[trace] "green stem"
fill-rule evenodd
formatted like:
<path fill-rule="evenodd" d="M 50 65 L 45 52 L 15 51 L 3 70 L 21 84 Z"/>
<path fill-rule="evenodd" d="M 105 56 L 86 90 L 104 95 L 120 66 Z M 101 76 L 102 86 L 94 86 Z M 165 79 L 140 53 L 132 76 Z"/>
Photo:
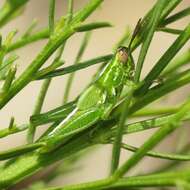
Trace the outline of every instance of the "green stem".
<path fill-rule="evenodd" d="M 147 30 L 146 26 L 148 25 L 149 21 L 152 17 L 153 12 L 155 7 L 155 4 L 151 9 L 144 17 L 142 20 L 141 24 L 142 24 L 141 30 L 139 31 L 138 35 L 137 40 L 134 40 L 134 43 L 132 45 L 132 50 L 136 48 L 143 40 L 145 35 L 146 35 L 147 31 L 146 28 Z M 165 1 L 165 5 L 161 15 L 160 20 L 159 22 L 161 23 L 170 13 L 171 12 L 175 9 L 175 7 L 183 0 L 174 0 L 170 1 Z"/>
<path fill-rule="evenodd" d="M 110 125 L 106 126 L 99 128 L 93 134 L 91 131 L 87 131 L 81 134 L 73 139 L 65 146 L 61 147 L 52 154 L 42 155 L 32 153 L 28 155 L 18 158 L 15 162 L 11 164 L 6 168 L 2 167 L 0 169 L 0 187 L 6 187 L 10 186 L 32 174 L 49 165 L 57 161 L 67 157 L 77 152 L 95 144 L 103 141 L 99 139 L 104 139 L 106 140 L 115 136 L 115 131 L 118 128 L 113 128 L 113 130 L 110 130 Z M 167 124 L 168 122 L 174 116 L 170 115 L 172 116 L 167 116 L 144 121 L 131 124 L 127 125 L 124 132 L 125 134 L 132 133 L 161 126 Z M 188 116 L 186 119 L 190 117 Z"/>
<path fill-rule="evenodd" d="M 158 30 L 156 31 L 166 32 L 172 34 L 177 34 L 177 35 L 182 33 L 184 31 L 182 30 L 170 28 L 166 27 L 168 28 L 164 27 L 160 27 L 156 29 Z"/>
<path fill-rule="evenodd" d="M 182 10 L 183 11 L 178 12 L 175 14 L 170 16 L 164 20 L 162 21 L 160 25 L 163 26 L 167 25 L 176 21 L 189 15 L 190 15 L 190 7 L 188 7 Z"/>
<path fill-rule="evenodd" d="M 189 83 L 190 81 L 190 70 L 186 70 L 173 77 L 168 78 L 163 85 L 158 85 L 148 91 L 148 93 L 142 97 L 140 97 L 135 101 L 130 110 L 131 113 L 133 113 L 145 106 L 171 92 Z"/>
<path fill-rule="evenodd" d="M 75 65 L 79 63 L 81 59 L 88 44 L 90 36 L 91 33 L 89 32 L 87 32 L 84 37 L 78 52 L 73 65 Z M 63 100 L 63 104 L 67 103 L 70 91 L 72 86 L 72 81 L 73 83 L 75 73 L 73 71 L 69 76 L 66 84 L 64 96 Z"/>
<path fill-rule="evenodd" d="M 187 49 L 187 50 L 177 57 L 172 61 L 169 64 L 164 70 L 161 75 L 161 77 L 169 77 L 167 76 L 174 72 L 178 70 L 177 69 L 189 63 L 190 61 L 190 49 Z"/>
<path fill-rule="evenodd" d="M 190 100 L 188 99 L 183 105 L 179 111 L 169 120 L 167 124 L 163 126 L 155 133 L 139 148 L 137 152 L 135 152 L 131 158 L 127 161 L 116 171 L 114 175 L 116 178 L 120 178 L 121 177 L 134 166 L 144 157 L 146 153 L 154 147 L 169 134 L 175 130 L 176 128 L 180 126 L 179 123 L 184 117 L 187 111 L 188 112 L 190 108 Z"/>
<path fill-rule="evenodd" d="M 25 38 L 31 35 L 32 31 L 33 31 L 37 24 L 37 20 L 35 18 L 29 26 L 24 33 L 21 38 Z"/>
<path fill-rule="evenodd" d="M 144 188 L 151 187 L 167 187 L 171 186 L 175 187 L 177 183 L 177 181 L 181 180 L 188 181 L 190 180 L 190 171 L 186 170 L 187 171 L 169 172 L 161 173 L 149 175 L 141 176 L 137 176 L 119 179 L 117 182 L 107 187 L 103 188 L 104 189 L 114 190 L 118 188 L 124 189 L 132 187 L 146 187 Z"/>
<path fill-rule="evenodd" d="M 171 160 L 182 161 L 189 161 L 190 159 L 190 155 L 177 154 L 173 154 L 163 153 L 152 151 L 150 151 L 146 153 L 146 157 L 147 156 L 158 158 Z M 122 148 L 130 151 L 135 152 L 139 150 L 139 148 L 137 147 L 122 143 Z"/>
<path fill-rule="evenodd" d="M 122 113 L 119 120 L 116 134 L 115 139 L 113 145 L 112 152 L 111 169 L 111 174 L 113 174 L 118 167 L 119 163 L 121 147 L 123 133 L 124 129 L 124 125 L 126 120 L 127 115 L 128 117 L 129 108 L 131 101 L 134 90 L 133 87 L 129 92 L 129 93 L 125 102 L 123 105 Z"/>
<path fill-rule="evenodd" d="M 66 19 L 67 24 L 72 20 L 73 14 L 73 0 L 69 0 L 68 3 L 68 7 L 67 20 Z"/>
<path fill-rule="evenodd" d="M 36 32 L 36 33 L 23 38 L 21 38 L 15 42 L 11 44 L 7 47 L 7 52 L 10 52 L 23 47 L 31 43 L 44 39 L 48 39 L 49 37 L 49 29 L 47 28 L 42 30 L 38 32 Z"/>
<path fill-rule="evenodd" d="M 24 131 L 24 130 L 28 129 L 28 125 L 26 124 L 19 126 L 12 125 L 14 126 L 10 129 L 8 128 L 1 129 L 0 132 L 0 138 L 3 138 L 9 135 Z"/>
<path fill-rule="evenodd" d="M 2 88 L 2 93 L 7 93 L 10 88 L 13 81 L 15 77 L 16 71 L 17 70 L 16 66 L 12 66 L 14 67 L 11 67 L 5 79 L 5 81 Z"/>
<path fill-rule="evenodd" d="M 156 79 L 162 71 L 169 63 L 177 53 L 184 45 L 189 39 L 190 37 L 190 24 L 188 24 L 188 25 L 184 30 L 178 37 L 175 41 L 168 49 L 155 65 L 151 71 L 148 74 L 145 78 L 143 83 L 139 90 L 137 90 L 136 94 L 141 94 L 146 92 L 149 87 L 152 83 L 152 81 Z"/>
<path fill-rule="evenodd" d="M 45 99 L 45 97 L 47 93 L 49 86 L 51 82 L 51 79 L 45 79 L 43 83 L 39 94 L 37 100 L 33 113 L 33 115 L 38 114 L 40 113 Z M 54 31 L 54 25 L 55 9 L 55 0 L 49 0 L 49 31 L 50 35 L 53 35 Z M 27 139 L 28 143 L 32 143 L 34 141 L 34 137 L 36 129 L 36 125 L 35 127 L 32 123 L 30 123 L 27 135 Z"/>
<path fill-rule="evenodd" d="M 52 34 L 53 34 L 54 30 L 54 24 L 55 10 L 55 0 L 49 0 L 49 33 Z"/>
<path fill-rule="evenodd" d="M 7 52 L 10 52 L 23 47 L 34 42 L 36 42 L 40 40 L 47 39 L 49 38 L 49 29 L 47 28 L 45 28 L 33 34 L 29 35 L 23 37 L 23 36 L 15 42 L 14 42 L 7 47 Z M 112 25 L 110 23 L 106 22 L 96 22 L 94 23 L 86 24 L 79 26 L 75 27 L 75 30 L 78 32 L 82 32 L 84 31 L 96 29 L 106 27 L 111 27 Z"/>
<path fill-rule="evenodd" d="M 176 113 L 179 109 L 179 107 L 160 107 L 156 108 L 149 107 L 142 109 L 138 111 L 131 115 L 133 116 L 130 117 L 139 117 L 154 116 L 162 115 L 165 114 L 163 115 L 167 114 L 171 114 Z"/>
<path fill-rule="evenodd" d="M 107 178 L 105 179 L 99 180 L 92 182 L 78 184 L 74 185 L 71 185 L 63 187 L 52 188 L 48 188 L 48 190 L 90 190 L 88 189 L 94 190 L 104 187 L 105 187 L 111 184 L 115 181 L 114 179 L 110 177 L 111 178 Z"/>
<path fill-rule="evenodd" d="M 79 70 L 84 69 L 90 66 L 104 62 L 105 62 L 109 61 L 112 57 L 113 55 L 111 54 L 107 54 L 109 55 L 106 55 L 95 58 L 82 62 L 78 63 L 77 65 L 73 65 L 59 69 L 56 70 L 48 73 L 44 75 L 41 75 L 40 72 L 40 70 L 34 77 L 35 80 L 39 80 L 49 78 L 60 76 L 74 72 Z"/>
<path fill-rule="evenodd" d="M 97 6 L 101 4 L 102 0 L 91 0 L 86 6 L 85 8 L 84 8 L 76 14 L 72 22 L 62 31 L 58 33 L 52 38 L 49 41 L 38 55 L 15 82 L 13 84 L 9 91 L 9 93 L 6 93 L 0 100 L 0 109 L 22 89 L 32 80 L 33 76 L 39 69 L 47 60 L 59 46 L 65 42 L 69 37 L 75 33 L 73 29 L 74 26 L 79 23 L 85 20 L 97 7 Z"/>
<path fill-rule="evenodd" d="M 143 41 L 139 55 L 137 63 L 135 75 L 134 77 L 134 81 L 137 83 L 139 81 L 142 68 L 143 64 L 145 60 L 146 55 L 152 39 L 157 26 L 160 20 L 160 18 L 163 8 L 165 5 L 165 0 L 158 0 L 153 11 L 153 13 L 152 17 L 149 21 L 149 23 L 146 30 L 148 31 L 144 37 L 145 40 Z"/>
<path fill-rule="evenodd" d="M 171 172 L 167 172 L 158 174 L 147 175 L 143 176 L 136 176 L 125 178 L 120 179 L 115 182 L 109 178 L 103 180 L 99 180 L 92 182 L 85 183 L 76 185 L 72 185 L 64 187 L 48 188 L 45 189 L 48 190 L 86 190 L 105 189 L 115 189 L 113 190 L 120 188 L 127 189 L 131 187 L 155 187 L 172 186 L 176 186 L 177 181 L 181 180 L 188 181 L 190 180 L 190 171 L 186 170 L 186 171 Z"/>
<path fill-rule="evenodd" d="M 20 0 L 18 1 L 6 1 L 2 7 L 0 11 L 0 28 L 2 27 L 10 21 L 10 20 L 19 15 L 19 9 L 23 8 L 24 5 L 28 2 L 30 1 L 28 0 Z"/>
<path fill-rule="evenodd" d="M 42 143 L 34 143 L 36 144 L 26 145 L 20 146 L 12 149 L 0 152 L 0 160 L 5 160 L 15 157 L 22 155 L 35 150 L 45 145 Z"/>
<path fill-rule="evenodd" d="M 39 94 L 37 100 L 33 113 L 35 116 L 35 114 L 39 114 L 41 111 L 45 98 L 46 95 L 50 84 L 51 83 L 51 79 L 45 79 L 43 83 Z M 30 124 L 28 130 L 27 139 L 28 143 L 32 143 L 33 142 L 36 129 L 36 126 L 31 123 Z"/>

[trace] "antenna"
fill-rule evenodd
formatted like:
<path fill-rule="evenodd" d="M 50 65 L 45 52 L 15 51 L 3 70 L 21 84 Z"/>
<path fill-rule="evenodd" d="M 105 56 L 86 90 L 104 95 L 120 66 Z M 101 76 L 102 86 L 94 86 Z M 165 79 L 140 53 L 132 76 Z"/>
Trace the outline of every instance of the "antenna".
<path fill-rule="evenodd" d="M 128 49 L 129 50 L 130 50 L 132 43 L 137 35 L 141 28 L 141 18 L 140 18 L 137 23 L 134 30 L 129 44 Z"/>

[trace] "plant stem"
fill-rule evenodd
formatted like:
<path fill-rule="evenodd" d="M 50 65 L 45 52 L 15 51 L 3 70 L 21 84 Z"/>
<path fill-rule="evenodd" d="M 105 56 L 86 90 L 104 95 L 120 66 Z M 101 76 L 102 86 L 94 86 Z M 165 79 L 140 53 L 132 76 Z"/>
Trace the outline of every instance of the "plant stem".
<path fill-rule="evenodd" d="M 158 158 L 171 160 L 182 161 L 189 161 L 190 159 L 190 155 L 177 154 L 173 153 L 175 154 L 171 153 L 171 154 L 166 153 L 162 153 L 153 151 L 150 151 L 146 153 L 146 157 L 147 156 Z M 138 151 L 139 148 L 138 148 L 134 146 L 129 145 L 124 143 L 121 144 L 123 145 L 121 145 L 123 149 L 124 149 L 134 152 Z"/>
<path fill-rule="evenodd" d="M 98 5 L 100 5 L 103 0 L 91 0 L 86 6 L 85 8 L 84 8 L 76 14 L 72 22 L 65 28 L 55 35 L 53 39 L 49 40 L 49 41 L 42 50 L 32 62 L 21 75 L 13 84 L 9 91 L 9 93 L 6 93 L 0 100 L 0 108 L 1 108 L 12 98 L 22 89 L 32 80 L 33 76 L 38 70 L 46 61 L 58 47 L 66 41 L 71 35 L 75 33 L 73 29 L 74 26 L 79 23 L 83 21 L 96 9 Z"/>
<path fill-rule="evenodd" d="M 186 170 L 186 171 L 171 172 L 167 172 L 158 174 L 147 175 L 143 176 L 136 176 L 125 178 L 120 179 L 113 183 L 115 181 L 108 178 L 103 180 L 99 180 L 92 182 L 85 183 L 76 185 L 72 185 L 64 187 L 48 188 L 45 189 L 48 190 L 86 190 L 105 189 L 114 189 L 122 188 L 123 186 L 124 189 L 132 187 L 153 187 L 158 186 L 156 187 L 171 186 L 176 186 L 177 181 L 181 180 L 188 181 L 190 178 L 190 171 Z"/>
<path fill-rule="evenodd" d="M 163 126 L 155 133 L 139 148 L 137 152 L 135 152 L 131 158 L 127 161 L 116 171 L 114 175 L 116 178 L 120 178 L 121 177 L 134 166 L 144 157 L 146 153 L 154 147 L 169 134 L 175 130 L 176 128 L 180 126 L 179 123 L 184 117 L 186 113 L 190 108 L 190 100 L 188 99 L 183 105 L 179 111 L 169 120 L 167 124 Z"/>
<path fill-rule="evenodd" d="M 148 107 L 146 108 L 145 106 L 145 108 L 138 111 L 131 115 L 133 116 L 130 117 L 139 117 L 154 116 L 163 115 L 176 113 L 179 109 L 179 107 L 175 107 L 177 106 L 173 107 L 157 107 L 159 108 L 154 107 L 156 108 L 152 107 L 154 108 L 150 107 L 152 108 Z"/>
<path fill-rule="evenodd" d="M 189 39 L 190 37 L 190 24 L 188 24 L 188 25 L 184 30 L 178 37 L 175 41 L 168 49 L 155 65 L 145 78 L 144 81 L 143 85 L 140 88 L 135 94 L 139 94 L 146 93 L 147 90 L 152 83 L 152 81 L 156 79 L 162 71 L 169 63 L 172 59 L 177 53 L 184 45 Z"/>
<path fill-rule="evenodd" d="M 37 99 L 35 107 L 33 112 L 34 116 L 35 114 L 39 114 L 41 111 L 45 98 L 46 95 L 50 84 L 51 83 L 51 79 L 46 79 L 42 82 L 44 83 L 42 84 L 40 92 Z M 33 142 L 36 129 L 36 126 L 31 123 L 30 124 L 28 130 L 27 137 L 27 141 L 28 143 L 32 143 Z"/>
<path fill-rule="evenodd" d="M 49 78 L 60 76 L 74 72 L 79 70 L 84 69 L 87 67 L 104 62 L 105 62 L 109 61 L 112 57 L 114 55 L 110 54 L 109 54 L 102 56 L 98 57 L 82 62 L 78 63 L 77 65 L 73 65 L 59 69 L 56 70 L 48 73 L 44 75 L 38 75 L 38 72 L 34 77 L 35 80 L 39 80 Z"/>
<path fill-rule="evenodd" d="M 170 28 L 166 27 L 168 28 L 164 27 L 160 27 L 156 29 L 158 30 L 156 31 L 166 32 L 172 34 L 177 34 L 177 35 L 182 33 L 184 31 L 182 30 Z"/>
<path fill-rule="evenodd" d="M 9 135 L 24 131 L 24 130 L 28 129 L 28 124 L 23 124 L 25 125 L 17 126 L 13 125 L 13 127 L 11 129 L 7 128 L 1 129 L 0 132 L 0 138 L 3 138 Z"/>
<path fill-rule="evenodd" d="M 25 145 L 21 146 L 8 150 L 0 152 L 0 160 L 5 160 L 15 157 L 22 155 L 35 150 L 45 145 L 42 143 L 34 143 L 36 144 Z"/>
<path fill-rule="evenodd" d="M 140 109 L 148 104 L 149 104 L 155 100 L 156 100 L 161 97 L 162 97 L 167 94 L 189 83 L 190 81 L 190 70 L 186 70 L 178 74 L 173 77 L 169 77 L 165 82 L 164 84 L 160 86 L 158 85 L 151 89 L 150 89 L 148 93 L 142 97 L 140 97 L 135 101 L 130 110 L 131 113 L 133 113 Z"/>
<path fill-rule="evenodd" d="M 72 20 L 73 14 L 73 0 L 69 0 L 68 3 L 68 7 L 67 20 L 66 19 L 67 24 Z"/>
<path fill-rule="evenodd" d="M 122 139 L 124 128 L 124 124 L 126 120 L 127 115 L 128 117 L 129 108 L 131 101 L 134 89 L 132 88 L 129 92 L 129 93 L 125 102 L 123 105 L 122 113 L 119 120 L 118 125 L 118 127 L 115 138 L 113 145 L 112 152 L 111 169 L 111 174 L 113 174 L 118 167 L 119 163 L 120 155 L 120 151 Z"/>
<path fill-rule="evenodd" d="M 146 187 L 144 188 L 151 187 L 163 187 L 174 186 L 175 188 L 177 181 L 181 180 L 188 181 L 189 181 L 190 177 L 190 173 L 187 169 L 186 171 L 170 172 L 168 172 L 156 174 L 141 176 L 137 176 L 119 179 L 117 182 L 107 187 L 103 188 L 104 189 L 114 190 L 118 188 L 122 188 L 123 186 L 123 189 L 135 187 Z"/>
<path fill-rule="evenodd" d="M 25 36 L 23 36 L 15 42 L 14 42 L 7 47 L 7 52 L 10 52 L 23 47 L 27 45 L 40 40 L 47 39 L 49 38 L 49 30 L 48 28 L 44 28 L 37 32 L 36 33 Z M 95 23 L 86 24 L 79 26 L 75 27 L 75 30 L 78 32 L 82 32 L 96 29 L 106 27 L 111 27 L 112 25 L 108 22 L 93 22 Z"/>
<path fill-rule="evenodd" d="M 81 59 L 88 44 L 90 37 L 91 33 L 89 32 L 87 32 L 84 37 L 82 41 L 81 45 L 78 52 L 73 65 L 75 65 L 79 63 Z M 71 87 L 72 87 L 72 81 L 73 83 L 75 73 L 73 71 L 69 76 L 66 84 L 64 96 L 63 100 L 63 104 L 67 103 Z"/>
<path fill-rule="evenodd" d="M 41 30 L 35 33 L 23 38 L 23 37 L 18 40 L 15 42 L 14 42 L 7 47 L 7 52 L 10 52 L 23 47 L 31 43 L 44 39 L 48 39 L 49 37 L 49 29 L 47 28 L 42 30 Z"/>
<path fill-rule="evenodd" d="M 6 24 L 12 19 L 16 16 L 20 15 L 19 14 L 19 10 L 19 8 L 21 12 L 21 9 L 26 3 L 30 1 L 28 0 L 21 0 L 17 1 L 6 1 L 2 7 L 0 11 L 0 28 L 4 26 Z M 18 14 L 14 14 L 17 13 L 18 13 Z"/>
<path fill-rule="evenodd" d="M 55 10 L 55 0 L 49 0 L 49 31 L 50 35 L 53 34 L 54 30 L 54 24 Z"/>
<path fill-rule="evenodd" d="M 188 7 L 184 9 L 179 12 L 178 12 L 175 14 L 170 16 L 164 20 L 162 21 L 160 25 L 163 26 L 167 25 L 176 21 L 189 15 L 190 15 L 190 7 Z"/>
<path fill-rule="evenodd" d="M 178 70 L 177 69 L 189 63 L 190 61 L 190 49 L 187 49 L 187 50 L 177 57 L 170 63 L 169 64 L 164 70 L 161 75 L 161 77 L 169 77 L 167 76 L 174 72 Z"/>
<path fill-rule="evenodd" d="M 17 70 L 16 66 L 12 66 L 9 71 L 7 75 L 4 83 L 2 89 L 2 93 L 7 93 L 10 88 L 13 81 L 15 77 L 16 71 Z"/>
<path fill-rule="evenodd" d="M 105 187 L 113 183 L 114 181 L 114 179 L 110 177 L 111 178 L 107 178 L 105 179 L 99 180 L 92 182 L 78 184 L 74 185 L 70 185 L 65 187 L 52 188 L 48 188 L 48 190 L 88 190 L 90 189 L 95 190 L 100 188 Z"/>
<path fill-rule="evenodd" d="M 150 23 L 148 25 L 146 30 L 148 31 L 145 37 L 144 37 L 145 39 L 142 44 L 138 59 L 135 73 L 134 80 L 136 84 L 139 81 L 141 72 L 146 55 L 152 39 L 157 26 L 160 20 L 160 18 L 163 8 L 165 4 L 165 0 L 158 0 L 153 11 L 153 13 L 152 17 L 149 21 Z"/>
<path fill-rule="evenodd" d="M 51 79 L 45 79 L 43 83 L 39 94 L 37 100 L 33 113 L 33 115 L 38 114 L 40 113 L 45 99 L 45 97 L 47 93 L 49 86 L 51 82 Z M 55 0 L 49 0 L 49 31 L 50 35 L 53 35 L 54 31 L 54 22 L 55 6 Z M 28 143 L 32 143 L 33 142 L 36 129 L 36 125 L 35 127 L 32 123 L 30 123 L 27 135 L 27 139 Z"/>
<path fill-rule="evenodd" d="M 111 137 L 115 136 L 114 131 L 116 129 L 110 130 L 110 125 L 108 125 L 109 127 L 104 126 L 104 127 L 99 128 L 96 133 L 93 133 L 93 137 L 91 131 L 88 131 L 81 134 L 77 137 L 76 137 L 65 146 L 59 148 L 58 150 L 54 151 L 54 154 L 41 155 L 32 153 L 19 158 L 16 161 L 5 168 L 2 166 L 0 169 L 0 186 L 2 187 L 6 187 L 10 186 L 26 177 L 26 175 L 24 174 L 31 175 L 38 171 L 42 168 L 47 166 L 57 161 L 67 157 L 80 150 L 82 150 L 88 147 L 98 143 L 100 142 L 99 138 L 103 139 L 102 138 L 102 134 L 103 135 L 110 137 Z M 160 125 L 164 125 L 168 123 L 168 121 L 174 116 L 170 115 L 172 116 L 167 116 L 144 121 L 131 124 L 127 125 L 125 129 L 124 133 L 132 133 L 148 129 L 155 127 L 159 127 Z M 106 137 L 106 141 L 107 141 L 107 137 Z M 107 134 L 110 133 L 109 135 Z"/>

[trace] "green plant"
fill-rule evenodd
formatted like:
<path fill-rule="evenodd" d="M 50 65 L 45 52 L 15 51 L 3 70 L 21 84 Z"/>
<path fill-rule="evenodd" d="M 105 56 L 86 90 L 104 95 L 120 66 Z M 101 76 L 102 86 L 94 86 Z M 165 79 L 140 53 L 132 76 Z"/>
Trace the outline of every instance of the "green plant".
<path fill-rule="evenodd" d="M 154 187 L 175 186 L 185 189 L 189 188 L 190 174 L 190 170 L 185 169 L 174 170 L 176 166 L 180 167 L 182 161 L 190 161 L 189 142 L 178 152 L 170 154 L 150 151 L 172 132 L 183 125 L 184 121 L 190 121 L 190 116 L 189 112 L 190 104 L 190 100 L 188 97 L 179 107 L 162 107 L 155 108 L 151 103 L 185 85 L 189 84 L 190 80 L 190 69 L 180 70 L 190 62 L 190 51 L 188 50 L 183 53 L 177 58 L 173 59 L 181 48 L 187 43 L 190 38 L 190 25 L 189 23 L 184 30 L 169 28 L 166 26 L 190 14 L 190 9 L 189 7 L 171 16 L 169 15 L 182 0 L 158 0 L 153 7 L 139 22 L 132 35 L 128 30 L 117 43 L 116 48 L 121 45 L 129 46 L 127 61 L 132 61 L 132 54 L 135 49 L 141 45 L 139 54 L 137 60 L 132 88 L 123 90 L 123 95 L 117 99 L 117 104 L 112 104 L 114 107 L 106 120 L 100 120 L 100 117 L 94 122 L 92 127 L 73 134 L 66 143 L 59 146 L 49 152 L 42 154 L 39 150 L 47 145 L 47 141 L 34 141 L 35 129 L 46 122 L 51 124 L 47 130 L 42 136 L 45 137 L 65 118 L 74 110 L 78 100 L 78 97 L 72 102 L 67 103 L 68 98 L 75 72 L 95 64 L 103 63 L 98 70 L 92 80 L 96 77 L 100 71 L 110 59 L 114 59 L 114 55 L 110 54 L 95 58 L 82 62 L 81 61 L 82 56 L 87 46 L 90 35 L 89 31 L 104 27 L 109 27 L 112 25 L 107 22 L 95 22 L 87 24 L 82 23 L 104 0 L 91 0 L 84 8 L 73 14 L 73 1 L 69 0 L 68 14 L 54 22 L 55 0 L 49 0 L 49 27 L 35 33 L 32 31 L 35 25 L 34 21 L 20 39 L 14 40 L 15 31 L 8 34 L 5 40 L 1 38 L 0 53 L 0 78 L 2 82 L 2 86 L 0 96 L 0 107 L 2 108 L 18 93 L 27 85 L 34 80 L 43 80 L 42 86 L 31 118 L 30 123 L 18 126 L 12 117 L 8 128 L 0 130 L 0 138 L 16 133 L 27 130 L 27 138 L 28 144 L 0 152 L 0 160 L 10 160 L 0 166 L 0 188 L 5 189 L 10 187 L 50 165 L 61 160 L 65 160 L 51 174 L 31 185 L 28 189 L 70 190 L 77 189 L 118 189 L 149 187 Z M 72 164 L 78 160 L 83 153 L 81 151 L 98 144 L 113 144 L 112 158 L 110 176 L 104 179 L 86 183 L 61 187 L 48 188 L 47 183 L 59 175 L 71 169 Z M 177 35 L 176 39 L 161 57 L 144 79 L 140 78 L 144 62 L 153 37 L 157 31 L 166 32 Z M 64 105 L 45 113 L 41 113 L 41 109 L 50 84 L 53 77 L 64 75 L 71 73 L 65 89 L 64 100 Z M 47 39 L 47 43 L 26 69 L 19 77 L 15 77 L 16 69 L 14 62 L 18 57 L 10 53 L 15 50 L 35 41 L 43 39 Z M 129 177 L 124 175 L 136 165 L 145 156 L 149 156 L 172 160 L 171 163 L 156 171 L 142 175 Z M 73 65 L 67 67 L 63 67 L 64 62 L 61 58 L 67 41 L 71 36 L 78 32 L 86 32 L 82 43 Z M 0 14 L 0 27 L 4 27 L 4 25 L 21 14 L 27 0 L 7 0 L 1 9 Z M 138 148 L 126 144 L 122 142 L 122 136 L 128 134 L 146 130 L 153 128 L 159 128 L 143 145 Z M 120 166 L 119 164 L 121 148 L 135 152 L 134 154 Z M 56 50 L 56 54 L 51 65 L 41 68 L 49 58 Z M 137 122 L 128 123 L 127 120 L 134 117 L 141 119 Z M 152 87 L 153 83 L 160 78 L 163 80 L 158 84 Z M 143 120 L 142 117 L 151 116 L 151 119 Z M 63 138 L 55 135 L 56 141 Z"/>

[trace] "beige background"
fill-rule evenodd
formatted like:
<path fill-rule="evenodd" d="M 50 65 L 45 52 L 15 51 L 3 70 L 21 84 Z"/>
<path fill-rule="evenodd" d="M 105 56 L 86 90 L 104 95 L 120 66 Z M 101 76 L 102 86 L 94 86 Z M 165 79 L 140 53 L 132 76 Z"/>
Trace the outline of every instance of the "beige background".
<path fill-rule="evenodd" d="M 144 15 L 156 1 L 152 0 L 105 0 L 101 7 L 87 20 L 90 21 L 110 21 L 115 27 L 94 31 L 83 60 L 111 52 L 113 46 L 122 33 L 124 32 L 127 25 L 134 27 L 139 18 L 143 17 Z M 85 168 L 77 170 L 74 174 L 62 177 L 52 182 L 52 185 L 57 183 L 62 184 L 72 183 L 90 180 L 100 178 L 108 174 L 107 173 L 110 161 L 110 147 L 106 146 L 97 149 L 94 153 L 85 157 L 80 163 Z M 15 116 L 16 122 L 19 124 L 26 123 L 32 111 L 37 93 L 40 86 L 41 82 L 32 82 L 6 105 L 0 113 L 0 124 L 1 128 L 7 127 L 11 116 Z M 48 22 L 48 0 L 31 0 L 28 4 L 24 15 L 6 26 L 1 32 L 4 36 L 13 29 L 18 29 L 19 31 L 18 36 L 24 32 L 34 18 L 37 18 L 40 27 L 45 27 Z M 143 73 L 147 73 L 160 56 L 174 40 L 177 36 L 167 34 L 157 33 L 154 38 L 146 60 L 146 64 Z M 53 81 L 47 96 L 43 111 L 49 110 L 61 104 L 67 75 L 63 77 L 59 77 L 54 80 Z M 15 52 L 21 58 L 17 61 L 18 67 L 17 77 L 22 72 L 25 67 L 29 64 L 38 53 L 45 43 L 45 41 L 35 43 Z M 70 99 L 72 100 L 85 86 L 88 82 L 95 70 L 96 66 L 88 68 L 88 72 L 84 71 L 78 72 L 75 79 Z M 83 35 L 81 34 L 76 34 L 67 43 L 63 57 L 66 61 L 67 65 L 71 64 L 74 59 Z M 4 149 L 25 143 L 25 132 L 23 132 L 22 137 L 18 134 L 0 140 L 0 149 Z M 137 145 L 143 142 L 144 138 L 151 135 L 149 130 L 146 134 L 130 135 L 126 140 L 132 144 Z M 67 4 L 67 0 L 57 0 L 56 13 L 58 17 L 66 13 Z M 175 97 L 173 96 L 169 98 L 169 101 L 174 104 L 181 101 L 186 94 L 182 92 L 177 92 Z M 189 16 L 174 25 L 178 28 L 183 29 L 185 25 L 189 22 Z M 155 166 L 155 160 L 151 159 L 147 159 L 139 170 L 144 171 L 150 162 Z M 83 6 L 88 0 L 75 0 L 75 10 L 76 10 Z M 178 7 L 176 10 L 180 10 L 190 5 L 190 0 L 184 0 Z M 127 154 L 123 155 L 123 161 L 129 155 L 128 151 Z M 4 2 L 0 1 L 0 6 Z M 138 51 L 134 54 L 137 55 Z"/>

